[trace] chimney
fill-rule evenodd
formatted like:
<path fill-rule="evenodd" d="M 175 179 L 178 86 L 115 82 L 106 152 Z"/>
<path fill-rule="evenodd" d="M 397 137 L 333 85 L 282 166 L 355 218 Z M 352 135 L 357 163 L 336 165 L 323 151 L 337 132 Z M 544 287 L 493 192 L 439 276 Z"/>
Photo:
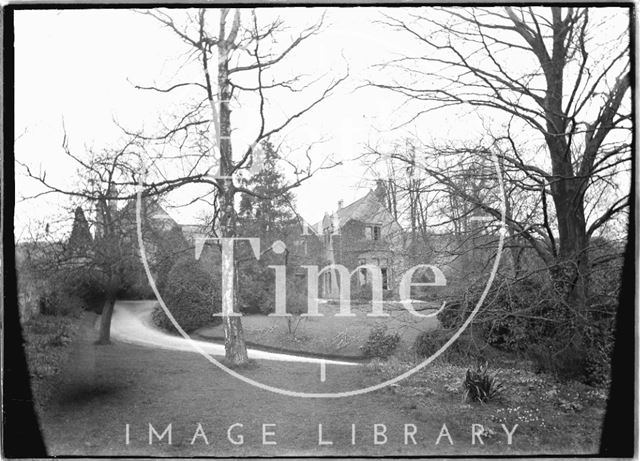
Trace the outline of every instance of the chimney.
<path fill-rule="evenodd" d="M 343 207 L 343 201 L 342 199 L 338 201 L 338 209 L 342 209 Z"/>
<path fill-rule="evenodd" d="M 376 188 L 374 192 L 374 194 L 377 200 L 384 205 L 386 205 L 387 199 L 387 194 L 386 181 L 382 179 L 378 179 L 376 182 Z"/>

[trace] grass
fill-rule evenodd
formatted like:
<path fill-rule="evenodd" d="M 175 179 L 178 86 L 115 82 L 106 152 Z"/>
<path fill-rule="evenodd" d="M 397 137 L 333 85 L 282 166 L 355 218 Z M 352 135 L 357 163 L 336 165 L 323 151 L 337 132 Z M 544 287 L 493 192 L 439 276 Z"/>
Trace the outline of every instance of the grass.
<path fill-rule="evenodd" d="M 336 317 L 340 306 L 330 303 L 320 304 L 319 310 L 323 317 L 301 317 L 300 322 L 294 334 L 289 332 L 286 318 L 271 317 L 264 315 L 245 315 L 242 320 L 247 342 L 288 350 L 354 357 L 362 357 L 361 347 L 365 344 L 371 330 L 379 323 L 387 325 L 389 334 L 399 332 L 401 339 L 397 350 L 407 350 L 412 347 L 416 337 L 420 332 L 434 329 L 438 323 L 435 318 L 421 318 L 414 316 L 397 304 L 385 303 L 385 312 L 389 313 L 389 317 L 370 317 L 366 314 L 371 312 L 370 304 L 352 304 L 351 309 L 356 317 Z M 211 338 L 220 339 L 224 338 L 222 324 L 214 327 L 206 327 L 196 330 L 196 334 L 204 339 Z"/>
<path fill-rule="evenodd" d="M 551 453 L 597 453 L 603 419 L 606 407 L 607 393 L 604 389 L 594 388 L 575 381 L 560 382 L 550 375 L 538 374 L 522 368 L 500 369 L 499 380 L 505 387 L 499 398 L 487 403 L 470 403 L 464 400 L 463 381 L 468 367 L 438 361 L 397 384 L 390 387 L 389 391 L 398 397 L 403 407 L 412 410 L 418 418 L 426 419 L 443 418 L 451 422 L 449 429 L 453 431 L 462 431 L 473 423 L 483 424 L 488 447 L 503 448 L 516 452 Z M 373 360 L 367 368 L 374 379 L 391 378 L 415 366 L 416 362 L 403 361 L 393 358 L 388 361 Z M 502 423 L 509 429 L 518 424 L 513 446 L 507 447 Z"/>
<path fill-rule="evenodd" d="M 429 435 L 420 446 L 404 446 L 402 436 L 403 425 L 411 421 L 409 412 L 397 406 L 395 397 L 381 392 L 343 399 L 303 399 L 279 395 L 249 385 L 211 365 L 198 354 L 140 347 L 120 343 L 100 348 L 91 343 L 94 331 L 84 330 L 63 374 L 64 380 L 57 387 L 55 394 L 42 413 L 42 425 L 50 455 L 101 456 L 247 456 L 358 455 L 444 453 L 463 453 L 467 444 L 435 450 L 428 442 L 438 433 L 435 423 L 420 423 L 424 433 Z M 253 361 L 250 365 L 236 370 L 244 376 L 265 384 L 286 389 L 310 392 L 335 392 L 363 388 L 368 378 L 363 366 L 327 366 L 326 381 L 320 381 L 320 369 L 317 364 Z M 148 443 L 148 423 L 161 430 L 172 423 L 172 445 L 165 442 Z M 372 425 L 383 422 L 388 428 L 389 443 L 382 446 L 372 444 Z M 245 442 L 242 446 L 231 445 L 227 439 L 227 429 L 235 423 L 241 423 Z M 277 446 L 262 445 L 262 424 L 276 424 Z M 198 423 L 202 424 L 210 443 L 191 442 Z M 332 446 L 318 447 L 318 424 L 324 424 L 324 437 L 335 442 Z M 131 424 L 131 442 L 127 445 L 124 440 L 125 424 Z M 351 423 L 357 426 L 357 444 L 351 445 Z"/>
<path fill-rule="evenodd" d="M 226 374 L 196 354 L 121 344 L 98 347 L 91 343 L 96 331 L 84 325 L 52 398 L 43 408 L 42 421 L 46 441 L 51 455 L 97 456 L 276 456 L 457 455 L 571 453 L 596 453 L 606 394 L 601 391 L 575 383 L 560 383 L 547 376 L 519 369 L 502 371 L 506 389 L 500 400 L 473 405 L 463 401 L 462 381 L 467 368 L 440 361 L 393 385 L 366 395 L 337 399 L 303 399 L 275 394 L 252 386 Z M 364 366 L 327 366 L 325 382 L 320 380 L 320 368 L 314 364 L 256 361 L 237 371 L 243 376 L 268 385 L 305 392 L 335 392 L 362 388 L 396 376 L 414 366 L 415 362 L 394 358 L 385 361 L 375 360 Z M 148 443 L 148 423 L 160 430 L 172 423 L 172 445 L 165 442 Z M 244 445 L 234 446 L 227 441 L 227 429 L 234 423 L 243 423 Z M 263 446 L 261 435 L 262 424 L 276 424 L 277 446 Z M 371 439 L 375 423 L 387 424 L 389 442 L 376 446 Z M 482 424 L 485 429 L 484 445 L 471 445 L 471 424 Z M 417 445 L 403 443 L 404 424 L 415 424 L 418 429 Z M 455 444 L 443 443 L 435 445 L 441 426 L 446 423 Z M 513 445 L 507 446 L 501 423 L 511 428 L 518 423 Z M 209 442 L 191 442 L 198 423 L 202 424 Z M 325 437 L 335 442 L 330 446 L 318 446 L 318 424 L 323 424 Z M 357 426 L 357 443 L 351 444 L 351 423 Z M 127 445 L 124 438 L 125 424 L 130 424 L 131 440 Z"/>

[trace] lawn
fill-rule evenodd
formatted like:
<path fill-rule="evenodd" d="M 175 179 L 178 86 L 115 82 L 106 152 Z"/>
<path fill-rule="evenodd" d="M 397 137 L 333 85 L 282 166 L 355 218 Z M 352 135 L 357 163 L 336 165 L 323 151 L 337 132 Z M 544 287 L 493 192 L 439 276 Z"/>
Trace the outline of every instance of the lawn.
<path fill-rule="evenodd" d="M 437 423 L 416 421 L 409 409 L 398 408 L 394 395 L 381 392 L 343 399 L 302 399 L 278 395 L 244 383 L 213 366 L 197 354 L 115 343 L 111 346 L 95 346 L 92 342 L 94 333 L 88 322 L 83 328 L 53 396 L 41 411 L 43 432 L 50 455 L 101 456 L 250 456 L 303 455 L 458 454 L 468 449 L 468 444 L 460 443 L 455 446 L 434 447 L 432 439 L 438 432 Z M 373 377 L 367 373 L 364 366 L 327 366 L 326 380 L 320 380 L 319 366 L 312 364 L 266 361 L 258 361 L 238 370 L 241 374 L 259 382 L 287 389 L 311 392 L 332 392 L 357 389 L 366 386 Z M 402 433 L 406 423 L 418 424 L 423 437 L 417 438 L 418 445 L 404 445 Z M 149 424 L 161 431 L 171 424 L 172 440 L 148 442 Z M 373 443 L 373 424 L 385 424 L 389 441 L 381 446 Z M 238 446 L 229 442 L 227 431 L 233 424 L 243 424 L 234 431 L 244 436 L 244 443 Z M 277 446 L 262 443 L 263 424 L 272 425 Z M 331 440 L 333 445 L 318 445 L 318 424 L 324 427 L 323 440 Z M 199 423 L 207 436 L 191 443 Z M 351 424 L 357 426 L 356 443 L 351 443 Z M 130 441 L 126 444 L 125 435 L 127 423 L 130 429 Z"/>
<path fill-rule="evenodd" d="M 394 386 L 360 396 L 336 399 L 303 399 L 279 395 L 246 384 L 216 368 L 194 353 L 155 349 L 119 343 L 109 346 L 95 346 L 92 342 L 95 332 L 88 322 L 84 324 L 52 398 L 41 411 L 45 440 L 51 455 L 102 456 L 224 456 L 422 455 L 580 453 L 596 453 L 605 396 L 602 392 L 574 383 L 562 384 L 545 375 L 535 375 L 527 371 L 511 370 L 505 375 L 508 385 L 502 400 L 482 405 L 463 402 L 459 385 L 466 368 L 441 363 L 433 365 Z M 326 380 L 321 382 L 318 365 L 310 364 L 258 361 L 238 370 L 242 375 L 263 383 L 288 389 L 310 392 L 333 392 L 355 389 L 378 383 L 411 367 L 412 363 L 393 358 L 387 361 L 374 360 L 368 365 L 327 367 Z M 149 424 L 161 432 L 171 423 L 172 440 L 148 442 Z M 472 444 L 471 431 L 473 424 L 483 424 L 483 443 Z M 228 440 L 228 429 L 236 423 L 234 432 L 244 436 L 244 443 L 236 446 Z M 385 426 L 386 443 L 375 444 L 375 424 Z M 276 445 L 263 444 L 263 427 L 266 423 L 272 432 Z M 517 424 L 512 445 L 508 445 L 501 423 L 511 430 Z M 445 423 L 454 445 L 447 439 L 436 442 Z M 415 441 L 405 439 L 406 427 L 416 428 Z M 334 444 L 319 445 L 318 424 L 323 424 L 323 440 Z M 200 423 L 206 436 L 193 439 Z M 129 443 L 124 439 L 128 423 L 130 438 Z M 352 444 L 352 426 L 357 433 Z"/>
<path fill-rule="evenodd" d="M 40 318 L 40 331 L 69 340 L 44 340 L 40 351 L 48 350 L 55 355 L 65 350 L 71 353 L 55 365 L 62 373 L 43 375 L 42 380 L 52 382 L 51 397 L 38 403 L 46 442 L 50 455 L 101 456 L 184 456 L 409 455 L 458 455 L 572 453 L 593 454 L 597 451 L 606 398 L 605 392 L 574 382 L 562 383 L 547 375 L 533 373 L 525 368 L 506 368 L 500 376 L 506 388 L 500 398 L 485 404 L 471 404 L 464 401 L 461 386 L 467 367 L 438 361 L 406 379 L 378 391 L 354 397 L 335 399 L 303 399 L 275 394 L 247 384 L 211 365 L 198 354 L 117 343 L 110 346 L 93 345 L 97 315 L 85 313 L 79 329 L 70 336 L 58 328 L 67 321 L 63 318 Z M 308 392 L 335 392 L 357 389 L 383 382 L 415 366 L 416 361 L 394 357 L 353 366 L 327 366 L 325 381 L 317 364 L 257 361 L 236 371 L 258 382 L 286 389 Z M 161 432 L 171 423 L 172 441 L 148 442 L 149 424 Z M 227 430 L 234 424 L 244 437 L 244 444 L 238 445 L 229 442 Z M 263 424 L 272 425 L 276 445 L 263 444 Z M 385 426 L 387 441 L 375 444 L 375 424 Z M 473 443 L 472 430 L 474 424 L 482 425 L 482 443 Z M 318 424 L 323 424 L 323 440 L 331 440 L 333 444 L 319 445 Z M 407 427 L 416 428 L 415 444 L 405 438 Z M 436 444 L 444 423 L 454 445 L 446 437 Z M 517 423 L 510 446 L 502 424 L 511 432 Z M 199 424 L 207 437 L 193 440 Z M 131 432 L 129 444 L 125 439 L 126 424 Z M 53 345 L 59 342 L 68 344 L 72 337 L 71 347 Z M 356 433 L 353 444 L 351 433 L 353 426 Z M 31 362 L 38 356 L 30 353 Z"/>
<path fill-rule="evenodd" d="M 366 303 L 352 304 L 351 311 L 356 317 L 336 317 L 335 314 L 339 313 L 339 304 L 326 302 L 319 305 L 319 311 L 324 317 L 301 317 L 294 320 L 295 332 L 289 332 L 287 319 L 262 315 L 245 315 L 242 320 L 243 328 L 248 342 L 259 345 L 287 350 L 352 357 L 362 357 L 361 345 L 364 345 L 371 330 L 378 324 L 386 325 L 388 333 L 398 332 L 401 339 L 397 349 L 401 351 L 408 351 L 413 346 L 416 336 L 422 332 L 432 330 L 437 327 L 438 322 L 435 316 L 427 318 L 412 315 L 398 303 L 385 302 L 384 311 L 390 317 L 371 317 L 366 314 L 371 312 L 371 305 Z M 206 327 L 196 330 L 195 335 L 204 339 L 224 340 L 222 324 L 214 327 Z M 421 310 L 428 306 L 429 309 L 421 311 L 422 314 L 433 314 L 438 306 L 434 303 L 415 307 Z"/>
<path fill-rule="evenodd" d="M 508 453 L 597 453 L 607 397 L 607 389 L 591 387 L 575 381 L 560 381 L 551 375 L 534 373 L 530 364 L 515 357 L 487 346 L 483 351 L 504 387 L 497 399 L 484 404 L 464 401 L 463 381 L 467 369 L 475 365 L 473 357 L 456 357 L 455 364 L 440 359 L 409 378 L 388 387 L 382 392 L 394 397 L 403 409 L 408 410 L 412 418 L 423 422 L 446 421 L 450 431 L 470 440 L 470 429 L 474 423 L 483 425 L 483 440 L 488 444 L 484 449 L 491 451 L 504 449 Z M 402 339 L 394 356 L 387 360 L 372 360 L 366 367 L 370 385 L 397 376 L 415 366 L 420 361 L 411 350 L 416 336 L 422 331 L 434 330 L 439 326 L 436 318 L 420 319 L 412 316 L 398 305 L 387 305 L 384 310 L 392 315 L 384 320 L 366 317 L 370 306 L 364 305 L 353 306 L 357 317 L 351 318 L 333 317 L 339 307 L 325 303 L 323 311 L 328 317 L 303 319 L 295 336 L 289 335 L 286 320 L 259 315 L 244 317 L 243 323 L 249 342 L 295 350 L 357 356 L 361 354 L 360 348 L 375 324 L 382 321 L 390 332 L 398 331 Z M 198 333 L 203 336 L 222 337 L 222 327 L 202 329 Z M 512 430 L 515 424 L 514 444 L 508 447 L 505 429 Z"/>
<path fill-rule="evenodd" d="M 463 381 L 468 367 L 455 365 L 440 360 L 402 381 L 389 387 L 387 391 L 397 397 L 400 406 L 411 410 L 420 421 L 431 421 L 438 415 L 446 420 L 451 431 L 462 433 L 472 424 L 481 424 L 484 429 L 484 441 L 495 448 L 502 447 L 513 453 L 537 453 L 541 454 L 566 453 L 597 453 L 607 399 L 607 389 L 596 388 L 574 381 L 561 382 L 549 375 L 532 373 L 522 362 L 520 367 L 493 371 L 505 388 L 496 400 L 485 403 L 470 403 L 464 400 Z M 393 358 L 386 361 L 374 360 L 366 367 L 375 380 L 394 377 L 415 366 L 415 361 L 403 361 Z M 513 446 L 506 446 L 506 437 L 502 423 L 510 432 L 517 423 Z"/>

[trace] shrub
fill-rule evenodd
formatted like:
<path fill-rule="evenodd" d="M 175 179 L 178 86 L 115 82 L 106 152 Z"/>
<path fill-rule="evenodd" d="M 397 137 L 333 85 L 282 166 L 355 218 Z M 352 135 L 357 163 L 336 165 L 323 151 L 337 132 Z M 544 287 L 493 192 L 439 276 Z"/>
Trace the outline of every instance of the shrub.
<path fill-rule="evenodd" d="M 187 252 L 192 251 L 179 226 L 176 226 L 167 231 L 163 231 L 153 228 L 150 230 L 152 234 L 150 238 L 157 244 L 152 270 L 155 275 L 155 281 L 160 290 L 164 289 L 171 269 L 176 260 L 187 256 Z M 143 296 L 149 294 L 147 290 L 149 286 L 147 278 L 142 267 L 139 264 L 133 271 L 137 277 L 136 283 L 134 283 L 134 293 L 138 293 Z"/>
<path fill-rule="evenodd" d="M 441 326 L 446 329 L 456 328 L 464 322 L 468 313 L 463 307 L 464 307 L 463 301 L 455 301 L 453 302 L 448 302 L 442 310 L 438 313 L 437 318 Z"/>
<path fill-rule="evenodd" d="M 66 272 L 59 274 L 54 284 L 58 286 L 58 290 L 70 297 L 74 297 L 79 299 L 85 309 L 99 313 L 103 307 L 104 299 L 104 289 L 105 281 L 103 276 L 95 270 L 84 268 L 75 268 Z"/>
<path fill-rule="evenodd" d="M 273 269 L 270 269 L 257 261 L 252 261 L 249 263 L 245 262 L 240 267 L 238 271 L 238 308 L 240 312 L 248 314 L 264 313 L 265 314 L 273 312 L 275 305 L 275 277 Z"/>
<path fill-rule="evenodd" d="M 77 334 L 79 323 L 67 316 L 49 316 L 44 315 L 34 317 L 22 326 L 25 339 L 25 351 L 27 355 L 29 370 L 32 379 L 31 383 L 36 394 L 36 403 L 40 405 L 45 403 L 50 394 L 50 381 L 43 382 L 42 378 L 50 378 L 60 371 L 69 355 L 70 349 L 62 347 L 69 344 Z"/>
<path fill-rule="evenodd" d="M 58 291 L 48 290 L 38 298 L 39 307 L 39 311 L 42 315 L 57 316 L 67 316 L 81 311 L 85 306 L 85 304 L 81 298 L 65 291 Z"/>
<path fill-rule="evenodd" d="M 613 351 L 614 341 L 614 318 L 600 320 L 594 322 L 587 328 L 587 352 L 585 360 L 585 380 L 587 384 L 596 385 L 608 384 L 611 377 L 611 355 Z"/>
<path fill-rule="evenodd" d="M 202 269 L 194 259 L 188 258 L 183 258 L 177 261 L 168 274 L 166 284 L 162 294 L 167 307 L 183 330 L 188 332 L 209 324 L 219 323 L 220 317 L 213 317 L 213 312 L 221 312 L 221 302 L 218 284 L 213 281 L 211 275 Z M 154 310 L 153 316 L 154 322 L 163 329 L 174 332 L 175 328 L 160 306 Z"/>
<path fill-rule="evenodd" d="M 614 342 L 601 340 L 590 343 L 576 344 L 571 343 L 567 345 L 560 341 L 547 341 L 531 344 L 526 351 L 526 357 L 532 361 L 535 367 L 535 371 L 549 373 L 562 380 L 577 379 L 591 385 L 599 385 L 608 384 L 611 371 L 611 354 Z"/>
<path fill-rule="evenodd" d="M 387 326 L 378 324 L 370 332 L 367 341 L 363 347 L 362 345 L 362 350 L 365 357 L 374 357 L 385 358 L 392 354 L 400 341 L 400 337 L 399 333 L 386 334 Z"/>
<path fill-rule="evenodd" d="M 416 337 L 414 345 L 414 349 L 416 353 L 419 357 L 425 358 L 429 357 L 435 353 L 442 345 L 444 343 L 439 333 L 438 332 L 443 330 L 437 330 L 433 331 L 426 331 L 421 333 Z"/>
<path fill-rule="evenodd" d="M 478 338 L 475 338 L 471 332 L 466 331 L 445 350 L 438 358 L 454 364 L 462 364 L 467 363 L 471 360 L 483 360 L 494 355 L 494 351 Z M 438 329 L 423 332 L 417 336 L 414 345 L 414 350 L 419 357 L 425 358 L 429 357 L 442 347 L 452 336 L 456 330 L 448 329 Z"/>
<path fill-rule="evenodd" d="M 117 297 L 123 299 L 143 300 L 156 298 L 143 267 L 140 264 L 139 267 L 129 269 L 123 277 L 123 282 L 118 290 Z M 156 285 L 159 286 L 159 281 L 156 275 Z"/>
<path fill-rule="evenodd" d="M 465 400 L 484 403 L 494 400 L 499 397 L 504 389 L 504 385 L 497 379 L 497 373 L 491 375 L 488 371 L 488 365 L 486 361 L 478 363 L 475 370 L 467 369 L 466 375 L 463 384 L 465 391 L 464 395 Z"/>
<path fill-rule="evenodd" d="M 414 345 L 414 350 L 419 357 L 426 358 L 434 354 L 450 337 L 454 333 L 451 331 L 439 329 L 437 330 L 421 332 L 416 338 Z"/>
<path fill-rule="evenodd" d="M 238 311 L 247 314 L 269 314 L 275 312 L 275 276 L 274 270 L 266 266 L 261 262 L 255 261 L 251 264 L 243 264 L 238 275 Z M 295 274 L 293 266 L 288 266 L 286 277 L 286 312 L 294 314 L 300 314 L 307 311 L 307 285 L 306 278 Z"/>
<path fill-rule="evenodd" d="M 585 377 L 585 356 L 584 352 L 575 347 L 570 346 L 557 350 L 549 340 L 545 342 L 531 344 L 527 349 L 526 355 L 533 363 L 536 372 L 542 372 L 551 374 L 563 380 Z"/>
<path fill-rule="evenodd" d="M 490 345 L 501 350 L 520 354 L 532 361 L 537 370 L 551 373 L 563 379 L 579 379 L 589 384 L 607 383 L 610 372 L 610 355 L 613 343 L 613 332 L 615 316 L 615 305 L 610 304 L 617 289 L 611 289 L 610 295 L 597 294 L 605 284 L 601 280 L 592 287 L 593 296 L 579 313 L 562 301 L 562 294 L 558 292 L 549 275 L 545 273 L 529 277 L 514 283 L 506 278 L 494 284 L 497 288 L 490 293 L 472 325 L 474 333 L 478 334 Z M 467 317 L 479 299 L 480 293 L 479 287 L 469 286 L 465 294 L 447 305 L 437 317 L 444 328 L 458 328 Z M 620 273 L 613 270 L 613 275 L 598 275 L 615 286 Z"/>
<path fill-rule="evenodd" d="M 539 321 L 530 325 L 524 349 L 524 355 L 532 361 L 537 371 L 547 372 L 555 375 L 561 379 L 577 379 L 589 384 L 601 385 L 607 383 L 610 377 L 611 365 L 611 355 L 614 337 L 614 317 L 607 317 L 600 319 L 595 319 L 587 313 L 584 319 L 576 319 L 575 314 L 564 306 L 558 306 L 557 312 L 545 314 L 547 318 L 554 319 L 557 324 L 553 327 L 544 327 L 545 321 Z"/>
<path fill-rule="evenodd" d="M 84 309 L 89 309 L 97 305 L 101 307 L 104 293 L 102 280 L 98 273 L 90 268 L 70 267 L 61 266 L 54 269 L 43 270 L 45 266 L 29 265 L 25 264 L 18 269 L 18 291 L 26 297 L 36 312 L 50 316 L 65 316 L 74 314 Z"/>
<path fill-rule="evenodd" d="M 39 305 L 39 312 L 43 315 L 57 315 L 61 305 L 60 297 L 56 292 L 50 291 L 45 293 L 40 296 L 38 301 Z"/>

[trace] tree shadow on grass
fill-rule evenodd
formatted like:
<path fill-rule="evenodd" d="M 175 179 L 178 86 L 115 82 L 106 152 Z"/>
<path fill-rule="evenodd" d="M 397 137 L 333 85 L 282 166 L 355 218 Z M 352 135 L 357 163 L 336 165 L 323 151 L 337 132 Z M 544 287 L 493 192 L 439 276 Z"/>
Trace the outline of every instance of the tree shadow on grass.
<path fill-rule="evenodd" d="M 62 407 L 80 406 L 120 397 L 122 396 L 127 386 L 117 383 L 77 383 L 79 384 L 69 385 L 61 390 L 56 399 L 57 403 Z"/>

